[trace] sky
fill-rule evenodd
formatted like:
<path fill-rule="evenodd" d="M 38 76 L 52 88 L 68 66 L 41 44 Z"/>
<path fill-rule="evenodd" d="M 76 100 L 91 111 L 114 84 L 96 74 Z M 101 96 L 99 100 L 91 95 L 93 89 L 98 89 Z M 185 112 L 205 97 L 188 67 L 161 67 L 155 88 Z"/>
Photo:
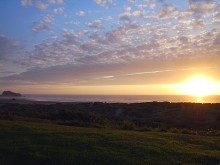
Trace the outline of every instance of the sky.
<path fill-rule="evenodd" d="M 220 83 L 220 0 L 80 0 L 0 0 L 0 91 L 10 90 L 28 94 L 166 94 L 181 94 L 174 88 L 175 84 L 179 84 L 196 75 L 203 75 L 209 77 L 213 82 Z M 220 95 L 220 87 L 215 93 Z"/>

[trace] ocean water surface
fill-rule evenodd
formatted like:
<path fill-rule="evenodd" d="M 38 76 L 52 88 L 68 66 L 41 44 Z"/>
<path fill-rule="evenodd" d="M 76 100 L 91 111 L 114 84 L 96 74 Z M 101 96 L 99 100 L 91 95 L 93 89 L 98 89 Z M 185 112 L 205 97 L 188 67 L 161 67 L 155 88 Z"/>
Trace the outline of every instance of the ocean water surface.
<path fill-rule="evenodd" d="M 150 102 L 155 101 L 162 102 L 166 102 L 164 101 L 171 102 L 187 102 L 208 103 L 220 103 L 220 95 L 200 96 L 200 97 L 184 95 L 34 95 L 28 94 L 23 96 L 25 97 L 25 98 L 30 100 L 39 101 L 45 101 L 66 102 L 98 102 L 119 103 L 131 103 Z"/>

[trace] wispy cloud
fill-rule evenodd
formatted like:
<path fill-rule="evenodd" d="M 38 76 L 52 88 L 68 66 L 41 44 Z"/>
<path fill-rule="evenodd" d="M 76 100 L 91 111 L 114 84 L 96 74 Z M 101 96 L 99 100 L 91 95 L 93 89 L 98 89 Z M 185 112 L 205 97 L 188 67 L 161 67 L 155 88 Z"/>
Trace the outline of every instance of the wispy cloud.
<path fill-rule="evenodd" d="M 176 71 L 174 70 L 163 70 L 161 71 L 153 71 L 145 72 L 131 73 L 125 75 L 130 76 L 139 75 L 148 74 L 154 74 L 158 73 L 171 72 Z"/>
<path fill-rule="evenodd" d="M 50 27 L 45 23 L 41 22 L 35 22 L 33 23 L 32 32 L 37 33 L 41 31 L 51 31 Z"/>
<path fill-rule="evenodd" d="M 171 5 L 166 5 L 168 6 L 164 6 L 161 8 L 160 9 L 158 13 L 158 17 L 161 19 L 170 19 L 175 18 L 175 17 L 177 13 L 177 8 L 175 6 Z"/>
<path fill-rule="evenodd" d="M 62 4 L 63 2 L 63 0 L 57 0 L 57 3 Z"/>
<path fill-rule="evenodd" d="M 116 76 L 103 76 L 95 78 L 96 79 L 112 79 Z"/>
<path fill-rule="evenodd" d="M 97 19 L 95 20 L 94 20 L 90 22 L 85 23 L 85 25 L 96 30 L 101 29 L 103 27 L 101 22 L 102 21 Z"/>
<path fill-rule="evenodd" d="M 36 7 L 42 10 L 46 10 L 49 6 L 49 5 L 40 1 L 37 1 L 36 3 Z"/>
<path fill-rule="evenodd" d="M 128 0 L 124 1 L 108 0 L 94 0 L 86 2 L 88 5 L 83 5 L 83 2 L 76 2 L 60 0 L 20 0 L 20 5 L 25 7 L 21 9 L 30 13 L 33 7 L 33 19 L 29 20 L 29 27 L 26 22 L 24 29 L 30 28 L 30 31 L 24 33 L 27 39 L 21 39 L 21 35 L 16 35 L 25 45 L 21 52 L 22 56 L 12 57 L 18 46 L 18 43 L 5 34 L 0 36 L 0 59 L 5 59 L 9 57 L 12 63 L 23 67 L 23 73 L 12 78 L 15 80 L 22 78 L 31 80 L 31 75 L 42 76 L 47 79 L 46 74 L 41 73 L 44 71 L 52 76 L 54 80 L 57 78 L 51 69 L 52 68 L 62 75 L 66 72 L 63 80 L 67 80 L 69 75 L 77 77 L 79 81 L 86 81 L 87 83 L 95 78 L 99 78 L 103 81 L 110 79 L 120 79 L 120 77 L 140 77 L 145 75 L 152 76 L 158 74 L 170 74 L 173 72 L 183 71 L 183 69 L 165 67 L 157 68 L 159 64 L 155 63 L 159 61 L 165 62 L 168 61 L 183 60 L 187 61 L 214 58 L 218 58 L 220 51 L 220 10 L 218 1 L 214 0 L 188 0 L 184 1 L 150 0 Z M 133 64 L 143 61 L 151 61 L 154 66 L 145 70 L 150 64 L 143 65 L 142 68 L 136 69 L 137 65 Z M 122 68 L 127 65 L 131 66 L 131 70 Z M 95 67 L 94 72 L 89 70 L 90 66 Z M 187 70 L 199 69 L 199 67 L 184 69 Z M 119 71 L 114 71 L 116 64 Z M 89 81 L 80 76 L 88 77 Z M 108 65 L 107 69 L 102 65 Z"/>
<path fill-rule="evenodd" d="M 41 10 L 45 10 L 49 8 L 51 6 L 49 5 L 63 4 L 63 0 L 46 0 L 48 1 L 42 0 L 20 0 L 22 6 L 27 7 L 35 7 Z"/>
<path fill-rule="evenodd" d="M 55 19 L 53 15 L 49 14 L 47 14 L 44 16 L 44 20 L 42 20 L 46 23 L 49 23 L 54 22 Z"/>
<path fill-rule="evenodd" d="M 203 13 L 213 11 L 216 7 L 216 5 L 212 3 L 208 3 L 204 4 L 192 4 L 189 6 L 189 10 L 196 13 Z"/>
<path fill-rule="evenodd" d="M 52 11 L 56 14 L 62 14 L 64 11 L 65 10 L 64 7 L 58 7 L 60 8 L 56 8 Z"/>
<path fill-rule="evenodd" d="M 104 7 L 109 7 L 113 5 L 114 5 L 114 0 L 94 0 L 95 2 L 96 3 L 101 6 Z"/>
<path fill-rule="evenodd" d="M 80 11 L 75 14 L 80 17 L 81 17 L 85 16 L 85 12 L 84 11 Z"/>
<path fill-rule="evenodd" d="M 20 48 L 20 46 L 18 42 L 6 36 L 0 34 L 0 61 L 3 60 L 7 59 L 8 58 L 14 54 L 14 52 Z"/>
<path fill-rule="evenodd" d="M 212 69 L 216 69 L 216 67 L 202 67 L 200 68 L 191 68 L 179 69 L 171 70 L 173 69 L 169 70 L 158 70 L 154 71 L 142 72 L 135 73 L 125 74 L 128 76 L 140 75 L 147 74 L 155 74 L 169 72 L 176 72 L 181 71 L 196 70 L 203 70 Z"/>
<path fill-rule="evenodd" d="M 32 0 L 21 0 L 21 5 L 25 7 L 30 6 L 32 6 L 33 2 L 32 4 Z"/>
<path fill-rule="evenodd" d="M 214 67 L 197 67 L 191 68 L 173 69 L 157 70 L 142 72 L 138 72 L 123 74 L 130 71 L 126 66 L 117 65 L 113 64 L 97 65 L 93 65 L 89 64 L 87 66 L 81 65 L 77 65 L 69 64 L 67 65 L 61 65 L 53 66 L 46 68 L 34 68 L 20 74 L 13 75 L 1 78 L 0 77 L 0 82 L 5 83 L 3 82 L 8 82 L 8 84 L 16 84 L 19 82 L 22 84 L 32 84 L 49 83 L 53 82 L 54 84 L 65 83 L 70 83 L 73 85 L 84 84 L 86 85 L 91 84 L 95 85 L 124 84 L 138 84 L 136 83 L 145 84 L 152 84 L 150 83 L 159 84 L 162 82 L 176 82 L 180 79 L 192 72 L 201 70 L 206 71 L 214 71 L 218 72 L 220 68 Z M 163 81 L 162 80 L 168 76 L 174 76 L 179 79 L 173 80 L 167 79 Z"/>

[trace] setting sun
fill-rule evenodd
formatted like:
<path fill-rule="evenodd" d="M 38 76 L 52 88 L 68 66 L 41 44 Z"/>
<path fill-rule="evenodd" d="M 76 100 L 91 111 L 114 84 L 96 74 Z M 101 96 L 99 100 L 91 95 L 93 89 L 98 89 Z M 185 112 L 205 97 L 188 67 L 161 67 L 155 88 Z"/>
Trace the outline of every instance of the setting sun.
<path fill-rule="evenodd" d="M 215 94 L 216 87 L 216 83 L 208 78 L 203 76 L 198 76 L 190 79 L 181 85 L 182 86 L 181 88 L 182 92 L 189 95 L 200 96 L 210 95 Z"/>

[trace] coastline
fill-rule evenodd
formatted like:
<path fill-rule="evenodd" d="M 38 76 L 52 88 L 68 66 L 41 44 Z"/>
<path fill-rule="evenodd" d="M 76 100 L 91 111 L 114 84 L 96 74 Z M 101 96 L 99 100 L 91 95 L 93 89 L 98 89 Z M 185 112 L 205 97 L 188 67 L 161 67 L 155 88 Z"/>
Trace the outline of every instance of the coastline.
<path fill-rule="evenodd" d="M 86 103 L 97 103 L 95 102 L 101 103 L 112 104 L 116 103 L 121 104 L 134 104 L 151 103 L 163 103 L 186 104 L 190 103 L 195 104 L 220 104 L 220 102 L 208 102 L 190 101 L 161 101 L 153 100 L 143 101 L 145 100 L 139 101 L 130 101 L 130 100 L 126 102 L 127 101 L 122 101 L 122 102 L 115 100 L 116 101 L 109 100 L 111 101 L 106 100 L 102 101 L 104 100 L 99 101 L 95 99 L 94 102 L 91 98 L 91 100 L 84 100 L 86 101 L 78 100 L 51 100 L 37 100 L 29 98 L 24 96 L 20 97 L 6 97 L 0 96 L 0 104 L 37 104 L 55 104 L 59 103 L 64 104 L 69 104 Z"/>
<path fill-rule="evenodd" d="M 53 103 L 56 102 L 60 102 L 64 103 L 64 102 L 68 103 L 72 102 L 93 102 L 114 103 L 133 103 L 154 102 L 164 102 L 179 103 L 183 102 L 190 103 L 220 103 L 220 95 L 195 96 L 187 95 L 35 95 L 27 94 L 20 97 L 0 97 L 0 102 L 2 101 L 6 102 L 6 100 L 7 100 L 12 103 L 13 101 L 10 100 L 14 100 L 14 102 L 22 102 L 23 99 L 23 103 L 32 101 L 37 102 L 35 101 L 42 102 L 49 102 Z"/>
<path fill-rule="evenodd" d="M 1 95 L 0 100 L 0 104 L 54 104 L 59 102 L 45 101 L 41 101 L 31 100 L 24 97 L 2 97 Z"/>

